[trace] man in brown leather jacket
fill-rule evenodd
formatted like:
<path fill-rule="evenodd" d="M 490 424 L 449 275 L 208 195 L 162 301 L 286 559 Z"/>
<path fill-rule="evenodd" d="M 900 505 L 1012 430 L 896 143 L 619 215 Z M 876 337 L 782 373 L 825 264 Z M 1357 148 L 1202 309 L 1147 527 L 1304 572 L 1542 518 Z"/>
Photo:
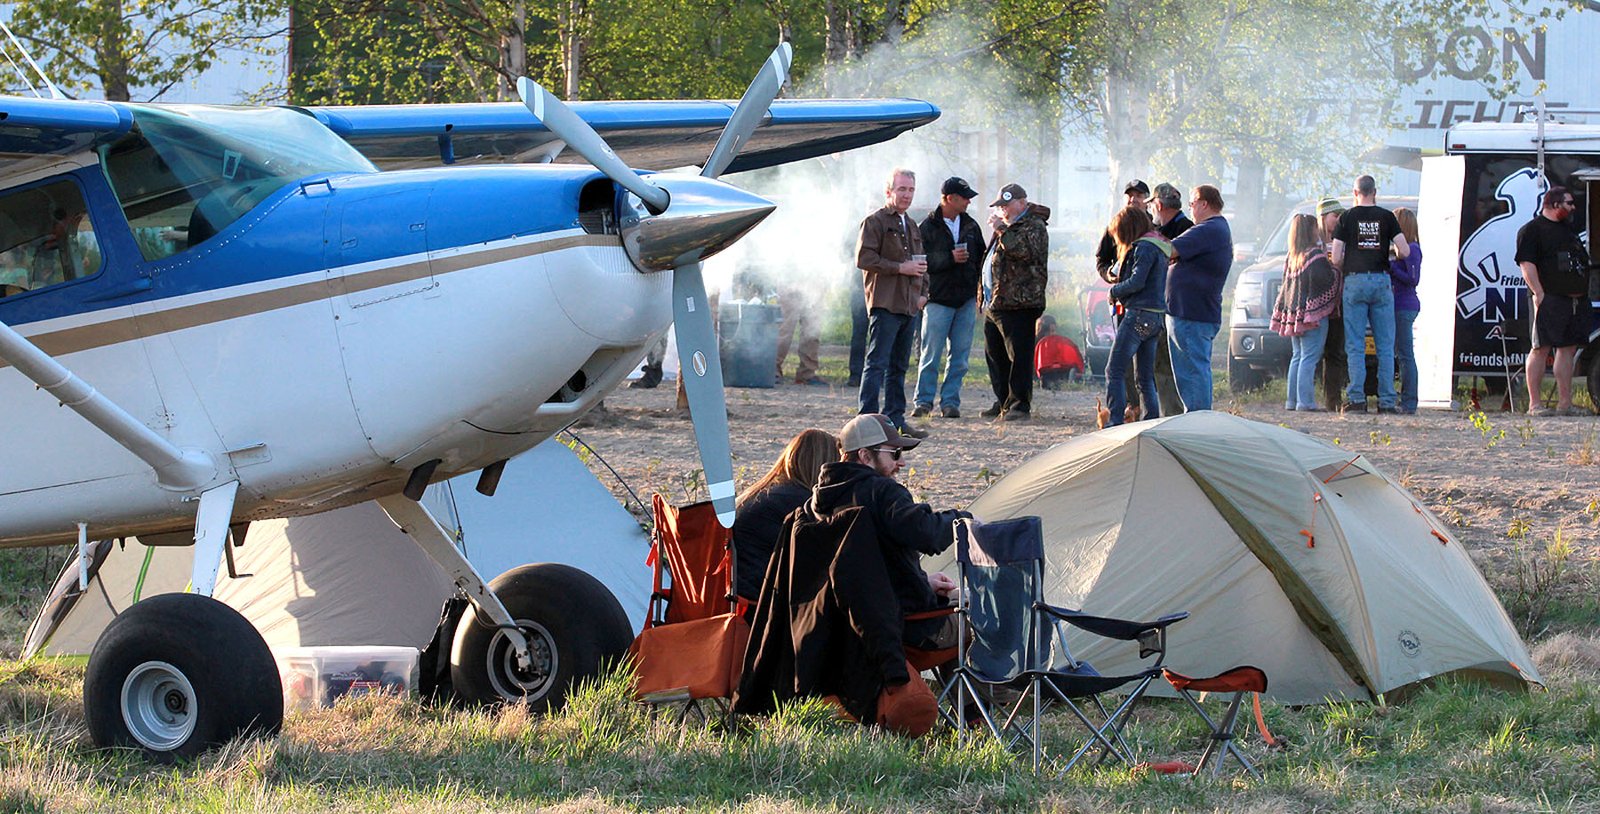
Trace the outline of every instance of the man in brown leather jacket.
<path fill-rule="evenodd" d="M 857 247 L 857 266 L 862 270 L 869 317 L 867 356 L 859 393 L 859 414 L 883 413 L 904 436 L 926 438 L 926 431 L 908 426 L 905 419 L 905 383 L 916 320 L 928 299 L 927 267 L 918 224 L 906 214 L 915 192 L 915 174 L 908 169 L 895 169 L 886 188 L 886 205 L 862 220 Z"/>
<path fill-rule="evenodd" d="M 993 290 L 987 303 L 984 327 L 986 358 L 996 402 L 981 414 L 986 417 L 1004 416 L 1007 421 L 1030 419 L 1037 320 L 1044 313 L 1048 252 L 1047 220 L 1051 211 L 1047 207 L 1029 202 L 1022 187 L 1008 183 L 991 206 L 1002 210 L 990 218 L 995 235 L 991 273 Z"/>

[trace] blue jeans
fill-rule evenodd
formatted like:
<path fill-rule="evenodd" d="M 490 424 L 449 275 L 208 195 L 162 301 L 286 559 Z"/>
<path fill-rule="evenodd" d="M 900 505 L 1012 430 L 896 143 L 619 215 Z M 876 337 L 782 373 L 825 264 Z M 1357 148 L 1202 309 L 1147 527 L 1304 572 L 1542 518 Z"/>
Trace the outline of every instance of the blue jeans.
<path fill-rule="evenodd" d="M 1186 412 L 1212 409 L 1213 383 L 1211 364 L 1211 354 L 1214 340 L 1221 324 L 1182 319 L 1170 315 L 1166 316 L 1166 327 L 1175 382 Z"/>
<path fill-rule="evenodd" d="M 1159 399 L 1155 385 L 1154 364 L 1157 343 L 1160 339 L 1161 313 L 1130 309 L 1119 322 L 1106 367 L 1107 394 L 1106 406 L 1110 414 L 1107 426 L 1121 425 L 1127 402 L 1125 377 L 1129 361 L 1137 358 L 1136 371 L 1145 419 L 1160 417 Z M 1143 337 L 1137 328 L 1142 324 L 1148 329 Z"/>
<path fill-rule="evenodd" d="M 1314 389 L 1316 369 L 1323 356 L 1324 346 L 1329 329 L 1329 322 L 1325 319 L 1316 327 L 1299 336 L 1290 337 L 1292 353 L 1288 368 L 1286 409 L 1312 410 L 1318 408 Z"/>
<path fill-rule="evenodd" d="M 1398 405 L 1403 412 L 1414 413 L 1418 406 L 1418 370 L 1414 351 L 1413 326 L 1420 312 L 1412 310 L 1395 310 L 1395 357 L 1399 372 L 1400 382 Z"/>
<path fill-rule="evenodd" d="M 1369 325 L 1376 345 L 1378 366 L 1377 375 L 1379 409 L 1392 409 L 1396 407 L 1396 395 L 1394 387 L 1395 319 L 1391 281 L 1387 272 L 1350 274 L 1344 280 L 1343 301 L 1343 315 L 1349 384 L 1347 390 L 1347 402 L 1359 405 L 1365 404 L 1364 384 L 1366 376 L 1365 355 L 1365 339 Z"/>
<path fill-rule="evenodd" d="M 869 318 L 861 276 L 858 270 L 852 273 L 854 284 L 850 296 L 852 330 L 851 335 L 848 366 L 849 379 L 853 382 L 858 382 L 863 372 L 866 354 L 867 338 Z"/>
<path fill-rule="evenodd" d="M 864 414 L 882 412 L 896 427 L 903 427 L 906 402 L 905 381 L 912 346 L 913 316 L 893 313 L 881 308 L 870 309 L 868 326 L 866 360 L 859 393 L 859 413 Z M 880 390 L 884 391 L 881 411 L 879 405 Z"/>
<path fill-rule="evenodd" d="M 922 323 L 919 370 L 915 399 L 915 405 L 932 408 L 937 390 L 939 403 L 945 407 L 959 409 L 961 385 L 969 367 L 969 358 L 976 321 L 975 298 L 958 307 L 950 307 L 931 302 L 926 305 Z M 949 360 L 943 387 L 939 388 L 939 363 L 947 351 Z"/>

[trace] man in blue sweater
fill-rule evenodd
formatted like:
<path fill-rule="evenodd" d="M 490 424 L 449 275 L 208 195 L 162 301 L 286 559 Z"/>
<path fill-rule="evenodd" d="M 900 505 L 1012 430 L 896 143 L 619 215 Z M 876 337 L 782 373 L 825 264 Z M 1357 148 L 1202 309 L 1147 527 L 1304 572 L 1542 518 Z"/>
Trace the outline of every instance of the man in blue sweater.
<path fill-rule="evenodd" d="M 1166 322 L 1172 364 L 1178 391 L 1186 411 L 1211 410 L 1213 387 L 1211 357 L 1213 342 L 1220 329 L 1222 292 L 1233 259 L 1233 246 L 1229 224 L 1221 214 L 1224 203 L 1218 187 L 1201 184 L 1194 189 L 1190 204 L 1195 225 L 1171 240 L 1175 252 L 1166 285 L 1168 311 Z"/>

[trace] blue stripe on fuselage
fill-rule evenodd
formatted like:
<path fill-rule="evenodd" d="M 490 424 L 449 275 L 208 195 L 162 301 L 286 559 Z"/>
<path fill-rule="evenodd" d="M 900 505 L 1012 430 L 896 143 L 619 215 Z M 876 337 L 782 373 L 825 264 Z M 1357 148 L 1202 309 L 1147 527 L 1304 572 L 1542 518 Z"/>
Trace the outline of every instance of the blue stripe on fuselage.
<path fill-rule="evenodd" d="M 461 167 L 336 176 L 315 176 L 284 186 L 203 244 L 152 263 L 142 260 L 128 225 L 98 167 L 72 173 L 84 188 L 105 263 L 100 274 L 81 280 L 0 300 L 0 319 L 14 326 L 44 320 L 294 276 L 336 267 L 504 239 L 574 229 L 578 224 L 578 195 L 585 184 L 602 176 L 589 167 L 542 165 Z M 317 194 L 324 179 L 333 192 Z"/>

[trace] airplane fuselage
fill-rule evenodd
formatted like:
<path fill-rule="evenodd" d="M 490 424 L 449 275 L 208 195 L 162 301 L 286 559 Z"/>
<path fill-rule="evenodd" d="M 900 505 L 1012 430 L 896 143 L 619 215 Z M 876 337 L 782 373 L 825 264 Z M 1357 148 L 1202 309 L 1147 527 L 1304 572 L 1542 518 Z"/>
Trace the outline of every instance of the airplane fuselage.
<path fill-rule="evenodd" d="M 318 172 L 282 185 L 196 244 L 151 260 L 151 240 L 175 238 L 141 223 L 141 210 L 103 148 L 15 179 L 0 197 L 67 181 L 82 193 L 100 267 L 81 277 L 0 297 L 0 318 L 177 447 L 205 452 L 217 465 L 213 483 L 239 480 L 236 520 L 298 515 L 348 505 L 398 491 L 414 466 L 439 458 L 438 478 L 472 470 L 531 448 L 597 403 L 671 322 L 671 273 L 642 273 L 629 259 L 614 226 L 616 196 L 611 182 L 590 168 L 555 166 L 464 167 L 394 172 Z M 63 517 L 86 522 L 94 538 L 191 528 L 196 493 L 163 488 L 146 465 L 10 367 L 0 367 L 0 400 L 9 418 L 0 428 L 0 547 L 68 542 L 78 533 Z"/>

